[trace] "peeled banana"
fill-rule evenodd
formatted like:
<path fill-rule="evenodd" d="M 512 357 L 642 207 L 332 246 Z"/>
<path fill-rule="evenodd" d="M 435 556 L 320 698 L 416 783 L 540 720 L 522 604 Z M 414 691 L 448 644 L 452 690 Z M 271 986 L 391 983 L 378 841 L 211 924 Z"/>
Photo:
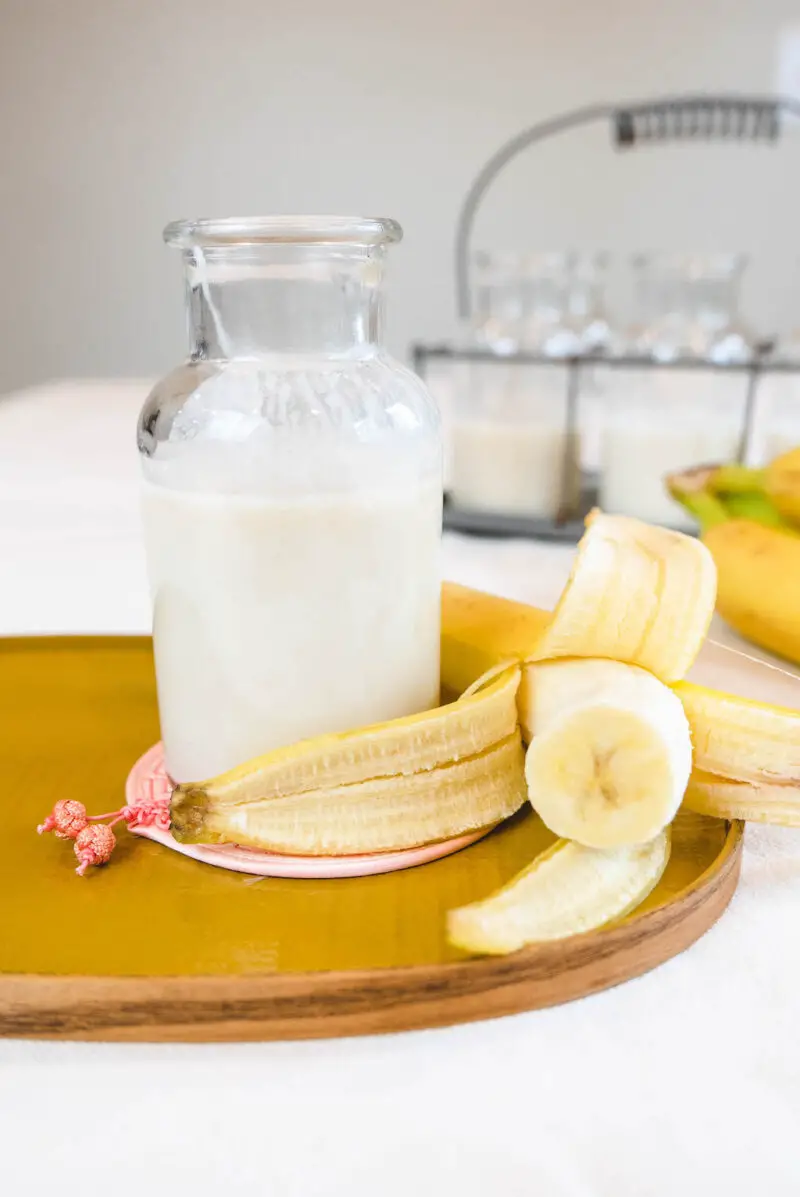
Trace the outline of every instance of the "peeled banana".
<path fill-rule="evenodd" d="M 596 850 L 560 839 L 505 887 L 487 899 L 449 912 L 446 933 L 451 943 L 467 951 L 491 954 L 505 954 L 531 944 L 583 933 L 622 918 L 638 906 L 657 885 L 668 863 L 670 847 L 669 831 L 665 830 L 648 843 L 608 850 Z"/>
<path fill-rule="evenodd" d="M 526 665 L 521 717 L 529 742 L 525 770 L 530 801 L 549 830 L 588 847 L 607 848 L 638 844 L 651 840 L 673 819 L 681 803 L 692 769 L 692 748 L 688 722 L 679 698 L 653 675 L 640 668 L 607 660 L 575 660 Z"/>

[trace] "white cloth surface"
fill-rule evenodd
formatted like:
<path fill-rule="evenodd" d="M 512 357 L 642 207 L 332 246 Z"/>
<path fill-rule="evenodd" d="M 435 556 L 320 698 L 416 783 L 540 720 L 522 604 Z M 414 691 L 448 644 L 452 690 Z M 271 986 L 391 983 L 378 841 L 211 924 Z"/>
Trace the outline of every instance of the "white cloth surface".
<path fill-rule="evenodd" d="M 371 1038 L 283 1044 L 148 1046 L 0 1041 L 0 1192 L 10 1197 L 102 1191 L 115 1195 L 257 1193 L 271 1197 L 482 1196 L 549 1197 L 795 1196 L 800 1193 L 800 1050 L 797 1028 L 800 946 L 800 831 L 748 828 L 741 887 L 720 923 L 688 952 L 638 980 L 564 1007 L 450 1029 Z M 148 384 L 118 381 L 52 384 L 0 399 L 0 633 L 145 631 L 149 615 L 137 510 L 135 418 Z M 545 605 L 553 602 L 565 580 L 572 552 L 562 547 L 447 536 L 443 547 L 447 577 Z M 739 644 L 733 636 L 715 625 L 714 636 Z"/>

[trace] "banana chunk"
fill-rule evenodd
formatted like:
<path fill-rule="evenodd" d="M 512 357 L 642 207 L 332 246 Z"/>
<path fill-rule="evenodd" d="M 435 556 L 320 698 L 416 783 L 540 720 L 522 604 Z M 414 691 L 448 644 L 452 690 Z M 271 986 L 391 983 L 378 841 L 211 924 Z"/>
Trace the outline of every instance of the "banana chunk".
<path fill-rule="evenodd" d="M 526 760 L 526 776 L 531 803 L 549 829 L 557 835 L 596 849 L 649 842 L 671 821 L 680 806 L 692 769 L 692 749 L 689 725 L 678 696 L 651 674 L 634 666 L 604 660 L 551 661 L 526 668 L 519 696 L 521 722 L 529 745 Z"/>
<path fill-rule="evenodd" d="M 450 912 L 447 924 L 448 939 L 456 946 L 474 953 L 503 954 L 515 951 L 529 944 L 559 939 L 589 931 L 621 918 L 637 907 L 657 885 L 668 863 L 670 848 L 670 833 L 665 830 L 648 843 L 609 850 L 599 850 L 560 840 L 538 857 L 508 885 L 488 899 Z"/>

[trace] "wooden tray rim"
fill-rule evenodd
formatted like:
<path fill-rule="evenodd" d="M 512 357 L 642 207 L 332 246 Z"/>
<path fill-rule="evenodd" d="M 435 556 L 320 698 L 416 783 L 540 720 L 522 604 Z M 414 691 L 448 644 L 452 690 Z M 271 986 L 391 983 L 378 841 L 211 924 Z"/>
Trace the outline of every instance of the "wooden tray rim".
<path fill-rule="evenodd" d="M 693 944 L 722 914 L 736 890 L 740 871 L 744 823 L 730 820 L 720 852 L 703 873 L 671 899 L 646 912 L 605 929 L 531 947 L 506 956 L 487 956 L 443 963 L 369 969 L 276 973 L 139 976 L 109 976 L 0 973 L 0 1037 L 19 1037 L 153 1041 L 210 1041 L 296 1039 L 368 1034 L 450 1025 L 546 1007 L 593 993 L 648 971 Z"/>

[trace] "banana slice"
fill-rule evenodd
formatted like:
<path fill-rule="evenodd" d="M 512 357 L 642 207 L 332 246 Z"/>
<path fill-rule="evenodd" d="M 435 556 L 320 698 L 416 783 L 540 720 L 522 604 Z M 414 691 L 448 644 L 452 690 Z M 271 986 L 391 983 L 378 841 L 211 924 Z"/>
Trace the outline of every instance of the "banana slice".
<path fill-rule="evenodd" d="M 287 854 L 342 855 L 397 850 L 448 838 L 497 823 L 516 812 L 527 798 L 524 771 L 524 754 L 518 729 L 513 734 L 484 752 L 446 766 L 405 775 L 375 778 L 352 784 L 331 786 L 247 803 L 216 803 L 209 792 L 181 786 L 172 800 L 172 828 L 175 839 L 185 843 L 234 843 Z"/>
<path fill-rule="evenodd" d="M 682 678 L 697 655 L 713 614 L 716 589 L 716 570 L 709 551 L 697 539 L 666 529 L 651 526 L 634 519 L 595 512 L 590 516 L 566 587 L 553 613 L 446 583 L 443 590 L 442 666 L 462 690 L 495 662 L 539 661 L 570 657 L 605 658 L 641 666 L 668 683 Z"/>
<path fill-rule="evenodd" d="M 650 841 L 671 821 L 679 807 L 693 766 L 689 725 L 677 695 L 646 670 L 617 662 L 572 660 L 528 665 L 519 696 L 521 721 L 529 742 L 525 769 L 531 803 L 550 831 L 589 847 L 607 848 Z"/>
<path fill-rule="evenodd" d="M 657 885 L 668 863 L 670 848 L 669 831 L 663 831 L 649 843 L 610 850 L 598 850 L 560 839 L 503 889 L 486 900 L 449 912 L 447 926 L 448 939 L 456 946 L 474 953 L 503 954 L 515 951 L 529 944 L 562 938 L 589 931 L 623 917 L 637 907 Z"/>
<path fill-rule="evenodd" d="M 791 827 L 800 827 L 800 784 L 735 781 L 696 769 L 692 773 L 683 803 L 686 808 L 698 813 L 728 820 L 735 819 Z"/>

